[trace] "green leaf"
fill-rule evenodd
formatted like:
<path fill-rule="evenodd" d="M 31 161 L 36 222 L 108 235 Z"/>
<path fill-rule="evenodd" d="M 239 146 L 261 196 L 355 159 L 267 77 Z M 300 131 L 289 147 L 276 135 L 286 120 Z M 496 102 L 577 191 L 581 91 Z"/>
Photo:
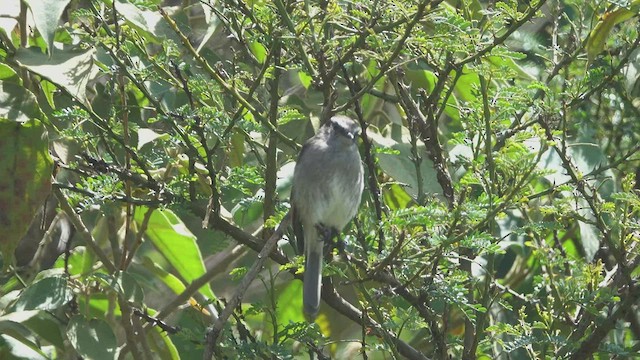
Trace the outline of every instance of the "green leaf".
<path fill-rule="evenodd" d="M 156 25 L 162 21 L 162 17 L 158 12 L 145 11 L 126 1 L 120 0 L 115 1 L 114 6 L 117 12 L 121 14 L 125 19 L 139 29 L 149 33 L 153 33 Z"/>
<path fill-rule="evenodd" d="M 58 27 L 59 20 L 70 0 L 25 0 L 32 12 L 36 27 L 47 44 L 49 54 L 52 54 L 55 32 Z"/>
<path fill-rule="evenodd" d="M 244 160 L 245 148 L 245 138 L 243 133 L 239 131 L 234 131 L 231 137 L 231 145 L 229 151 L 229 166 L 234 167 L 242 166 Z"/>
<path fill-rule="evenodd" d="M 0 358 L 5 359 L 37 360 L 44 360 L 48 358 L 44 354 L 31 338 L 20 334 L 3 334 L 8 331 L 7 324 L 12 323 L 14 327 L 21 326 L 21 324 L 6 321 L 8 322 L 0 322 L 0 348 Z"/>
<path fill-rule="evenodd" d="M 39 337 L 47 341 L 60 349 L 64 349 L 64 341 L 60 332 L 59 322 L 52 315 L 47 312 L 39 310 L 27 310 L 23 311 L 13 312 L 0 317 L 0 321 L 9 320 L 23 325 L 28 328 Z"/>
<path fill-rule="evenodd" d="M 84 50 L 80 49 L 63 48 L 58 50 L 50 57 L 44 54 L 37 48 L 19 49 L 16 53 L 15 60 L 22 66 L 63 89 L 70 95 L 87 106 L 91 106 L 87 97 L 86 87 L 89 80 L 94 79 L 97 74 L 99 69 L 94 63 L 94 59 L 95 49 Z"/>
<path fill-rule="evenodd" d="M 295 162 L 288 162 L 279 169 L 277 173 L 276 187 L 277 191 L 278 199 L 285 201 L 285 200 L 289 199 L 292 185 L 294 172 L 295 168 Z"/>
<path fill-rule="evenodd" d="M 67 304 L 73 297 L 72 291 L 67 285 L 67 280 L 59 276 L 55 276 L 42 279 L 26 288 L 20 295 L 14 306 L 14 311 L 35 310 L 53 311 Z"/>
<path fill-rule="evenodd" d="M 57 89 L 55 85 L 48 81 L 44 79 L 40 81 L 40 85 L 43 93 L 47 101 L 47 102 L 52 109 L 55 109 L 54 94 L 55 94 Z"/>
<path fill-rule="evenodd" d="M 154 326 L 151 330 L 147 332 L 147 336 L 148 342 L 154 355 L 160 360 L 180 360 L 180 355 L 170 336 L 164 331 L 160 327 Z"/>
<path fill-rule="evenodd" d="M 0 251 L 3 256 L 5 268 L 13 262 L 13 254 L 18 243 L 27 231 L 34 216 L 50 192 L 51 186 L 51 176 L 53 163 L 48 151 L 48 141 L 44 127 L 39 121 L 33 120 L 23 124 L 0 118 L 0 226 L 5 234 L 0 242 Z"/>
<path fill-rule="evenodd" d="M 7 311 L 13 311 L 9 306 L 16 301 L 20 294 L 20 290 L 11 290 L 17 287 L 18 282 L 15 276 L 3 283 L 0 289 L 0 294 L 4 294 L 0 298 L 0 313 L 4 313 Z M 20 287 L 22 287 L 22 283 L 20 283 Z"/>
<path fill-rule="evenodd" d="M 7 38 L 11 38 L 11 35 L 18 23 L 17 20 L 20 13 L 20 0 L 2 0 L 2 6 L 0 6 L 0 31 L 4 32 L 4 34 Z"/>
<path fill-rule="evenodd" d="M 263 65 L 266 60 L 267 56 L 267 51 L 265 47 L 260 43 L 256 41 L 249 43 L 249 47 L 251 52 L 256 58 L 259 63 Z"/>
<path fill-rule="evenodd" d="M 276 315 L 280 329 L 291 322 L 304 322 L 305 320 L 302 310 L 302 282 L 293 280 L 289 282 L 285 287 L 278 292 Z"/>
<path fill-rule="evenodd" d="M 311 84 L 313 79 L 310 75 L 303 71 L 298 71 L 298 76 L 301 83 L 305 89 L 309 89 L 309 87 Z"/>
<path fill-rule="evenodd" d="M 83 246 L 78 246 L 72 249 L 68 258 L 68 271 L 69 275 L 85 275 L 89 274 L 95 261 L 92 251 L 86 251 L 86 248 Z M 65 257 L 68 255 L 63 253 L 59 256 L 54 265 L 54 268 L 64 268 L 65 264 Z"/>
<path fill-rule="evenodd" d="M 476 91 L 480 88 L 479 77 L 476 72 L 470 71 L 469 67 L 464 66 L 462 70 L 462 74 L 459 79 L 455 86 L 455 90 L 456 98 L 466 102 L 472 102 L 476 100 Z"/>
<path fill-rule="evenodd" d="M 138 306 L 142 306 L 144 299 L 144 292 L 142 288 L 138 283 L 133 276 L 126 272 L 122 272 L 118 278 L 118 284 L 120 288 L 120 292 L 125 300 Z"/>
<path fill-rule="evenodd" d="M 406 71 L 406 79 L 410 82 L 413 89 L 423 89 L 430 93 L 433 91 L 437 82 L 437 76 L 431 71 L 418 68 L 410 67 Z"/>
<path fill-rule="evenodd" d="M 142 32 L 146 40 L 156 43 L 160 43 L 160 39 L 165 38 L 174 39 L 178 44 L 179 42 L 175 33 L 166 22 L 162 16 L 158 11 L 142 10 L 132 4 L 122 0 L 116 0 L 115 5 L 116 11 L 122 15 L 126 20 L 130 24 Z M 175 14 L 168 13 L 175 20 Z"/>
<path fill-rule="evenodd" d="M 9 66 L 5 64 L 0 63 L 0 80 L 4 81 L 8 81 L 18 84 L 16 85 L 21 85 L 21 80 L 18 76 L 14 69 Z"/>
<path fill-rule="evenodd" d="M 153 243 L 158 250 L 169 262 L 174 267 L 178 273 L 188 284 L 205 273 L 206 269 L 199 249 L 196 242 L 196 238 L 180 219 L 171 210 L 165 209 L 155 209 L 150 217 L 146 231 L 146 235 Z M 146 212 L 149 209 L 145 207 L 140 207 L 135 210 L 134 218 L 139 227 L 142 223 Z M 211 299 L 216 298 L 208 284 L 200 288 L 200 292 L 205 296 Z"/>
<path fill-rule="evenodd" d="M 368 131 L 368 135 L 370 135 L 377 147 L 389 149 L 393 149 L 395 153 L 391 154 L 382 152 L 377 154 L 380 166 L 384 172 L 396 181 L 408 185 L 404 188 L 412 197 L 416 198 L 418 194 L 418 186 L 416 168 L 412 160 L 411 145 L 407 143 L 398 143 L 373 131 Z M 423 191 L 427 194 L 442 194 L 442 190 L 438 182 L 432 162 L 423 156 L 420 166 L 420 173 L 422 177 Z M 418 154 L 425 154 L 424 145 L 418 145 Z"/>
<path fill-rule="evenodd" d="M 191 212 L 184 208 L 179 206 L 176 206 L 171 209 L 187 227 L 192 234 L 198 239 L 197 244 L 202 253 L 211 254 L 217 253 L 226 249 L 230 242 L 229 238 L 224 233 L 208 228 L 203 228 L 202 223 L 202 218 L 195 215 Z"/>
<path fill-rule="evenodd" d="M 436 75 L 431 70 L 423 69 L 422 63 L 412 66 L 408 66 L 406 72 L 406 78 L 410 82 L 412 90 L 417 93 L 419 89 L 423 89 L 430 93 L 433 91 L 438 80 Z M 456 120 L 460 117 L 458 108 L 455 96 L 450 96 L 447 100 L 445 111 L 445 114 Z"/>
<path fill-rule="evenodd" d="M 0 117 L 18 122 L 25 122 L 32 119 L 40 118 L 42 117 L 42 113 L 39 107 L 35 95 L 20 85 L 12 82 L 0 81 Z"/>
<path fill-rule="evenodd" d="M 578 221 L 578 225 L 580 232 L 580 243 L 584 251 L 586 261 L 592 261 L 596 253 L 599 249 L 602 235 L 598 229 L 593 223 L 589 223 L 582 221 Z M 589 206 L 586 200 L 579 198 L 577 201 L 579 207 L 578 211 L 582 216 L 595 223 L 595 216 L 588 210 Z"/>
<path fill-rule="evenodd" d="M 35 347 L 35 345 L 28 339 L 31 335 L 30 331 L 25 326 L 20 323 L 10 320 L 3 319 L 5 320 L 0 320 L 0 334 L 5 334 L 24 342 L 33 344 L 28 347 Z"/>
<path fill-rule="evenodd" d="M 598 176 L 594 179 L 591 175 L 588 180 L 591 185 L 595 187 L 603 198 L 608 200 L 614 192 L 615 188 L 614 183 L 610 179 L 615 179 L 615 175 L 611 169 L 600 171 L 600 169 L 608 164 L 608 160 L 606 155 L 601 147 L 591 139 L 581 137 L 572 143 L 568 143 L 567 150 L 567 155 L 576 167 L 579 173 L 583 176 L 588 175 L 595 171 L 599 171 Z M 550 149 L 542 156 L 539 167 L 543 169 L 555 170 L 555 172 L 544 176 L 549 182 L 556 184 L 563 184 L 571 181 L 571 177 L 567 174 L 562 165 L 562 161 L 554 149 Z"/>
<path fill-rule="evenodd" d="M 532 82 L 536 80 L 532 75 L 528 74 L 525 70 L 514 61 L 514 57 L 517 59 L 523 59 L 516 57 L 515 54 L 522 55 L 524 58 L 524 55 L 520 53 L 511 53 L 515 56 L 512 57 L 504 54 L 500 54 L 500 56 L 489 56 L 485 59 L 491 64 L 499 69 L 502 68 L 506 68 L 514 70 L 519 76 L 519 78 L 525 81 Z"/>
<path fill-rule="evenodd" d="M 200 53 L 203 48 L 208 42 L 214 34 L 218 28 L 220 21 L 212 7 L 205 3 L 201 3 L 207 26 L 207 29 L 196 51 Z"/>
<path fill-rule="evenodd" d="M 113 307 L 113 302 L 109 295 L 102 293 L 94 293 L 90 298 L 84 297 L 78 297 L 78 308 L 80 313 L 99 318 L 105 318 L 107 314 L 117 317 L 121 316 L 122 312 L 119 306 Z"/>
<path fill-rule="evenodd" d="M 142 264 L 144 268 L 145 268 L 155 275 L 155 278 L 161 281 L 170 289 L 176 294 L 180 294 L 187 288 L 177 277 L 161 268 L 161 267 L 154 263 L 152 259 L 146 256 L 142 260 Z"/>
<path fill-rule="evenodd" d="M 142 306 L 144 298 L 143 290 L 134 277 L 126 272 L 119 272 L 115 274 L 108 274 L 99 272 L 92 275 L 92 279 L 95 279 L 103 284 L 108 289 L 119 294 L 123 300 L 134 304 L 137 306 Z"/>
<path fill-rule="evenodd" d="M 171 138 L 169 134 L 160 134 L 150 129 L 145 128 L 141 128 L 137 130 L 138 136 L 138 142 L 137 149 L 139 150 L 145 145 L 159 138 L 163 139 L 167 139 Z"/>
<path fill-rule="evenodd" d="M 606 13 L 593 29 L 590 34 L 586 47 L 589 61 L 591 61 L 599 54 L 603 51 L 605 44 L 610 33 L 614 26 L 635 16 L 637 11 L 636 12 L 623 8 L 619 8 L 619 9 Z M 634 1 L 633 4 L 636 8 L 640 4 L 640 1 Z"/>
<path fill-rule="evenodd" d="M 391 185 L 383 189 L 383 196 L 385 203 L 392 210 L 397 210 L 407 208 L 411 204 L 412 198 L 408 194 L 403 187 L 397 184 L 391 184 Z"/>
<path fill-rule="evenodd" d="M 239 202 L 231 211 L 233 218 L 235 223 L 242 227 L 251 223 L 255 221 L 261 217 L 263 213 L 263 202 L 255 200 L 263 195 L 261 190 L 250 199 L 247 199 L 247 201 Z"/>
<path fill-rule="evenodd" d="M 117 343 L 116 338 L 112 329 L 105 321 L 98 319 L 87 320 L 84 316 L 76 315 L 70 321 L 67 327 L 67 336 L 72 345 L 80 355 L 87 359 L 98 360 L 116 359 L 117 355 Z"/>

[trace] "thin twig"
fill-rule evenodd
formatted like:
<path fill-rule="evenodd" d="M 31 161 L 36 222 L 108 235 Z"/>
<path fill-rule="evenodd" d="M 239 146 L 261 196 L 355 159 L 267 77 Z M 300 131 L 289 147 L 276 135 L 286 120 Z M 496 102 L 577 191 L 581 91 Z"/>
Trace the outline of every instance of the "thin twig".
<path fill-rule="evenodd" d="M 85 244 L 96 254 L 107 270 L 111 273 L 118 271 L 115 266 L 99 246 L 79 216 L 71 207 L 68 200 L 58 187 L 53 187 L 52 191 L 56 197 L 62 209 L 69 218 L 80 235 L 80 237 Z"/>
<path fill-rule="evenodd" d="M 369 190 L 374 203 L 377 223 L 381 224 L 383 220 L 383 214 L 387 215 L 387 210 L 384 206 L 381 200 L 382 194 L 378 183 L 377 176 L 376 160 L 373 154 L 373 147 L 372 142 L 366 132 L 368 125 L 364 118 L 363 112 L 359 101 L 355 101 L 354 104 L 356 114 L 360 125 L 362 129 L 361 136 L 364 147 L 364 157 L 368 172 L 368 180 Z M 355 78 L 352 80 L 343 64 L 342 66 L 343 75 L 352 96 L 356 96 L 360 89 L 360 85 Z M 380 226 L 378 230 L 378 254 L 382 253 L 386 247 L 383 227 Z"/>
<path fill-rule="evenodd" d="M 226 322 L 236 308 L 240 303 L 248 287 L 257 276 L 262 269 L 271 252 L 275 246 L 277 242 L 283 235 L 285 230 L 291 223 L 290 213 L 287 213 L 274 233 L 266 242 L 259 253 L 256 260 L 236 289 L 233 295 L 218 318 L 207 332 L 205 348 L 203 359 L 210 360 L 213 356 L 218 338 Z"/>
<path fill-rule="evenodd" d="M 256 107 L 251 104 L 248 99 L 241 95 L 236 88 L 225 81 L 223 76 L 219 70 L 213 68 L 203 56 L 197 52 L 186 35 L 179 29 L 175 21 L 168 15 L 164 9 L 158 6 L 158 10 L 167 23 L 178 36 L 186 49 L 213 79 L 230 95 L 254 116 L 265 127 L 277 135 L 282 142 L 294 149 L 298 146 L 296 142 L 275 129 L 265 116 L 265 115 L 258 111 Z"/>
<path fill-rule="evenodd" d="M 372 326 L 379 330 L 379 324 L 370 322 L 368 318 L 363 318 L 362 312 L 343 299 L 328 286 L 322 293 L 322 297 L 328 305 L 355 322 L 361 326 Z M 256 251 L 261 251 L 265 249 L 260 244 L 260 240 L 248 234 L 232 224 L 221 218 L 213 219 L 212 227 L 225 233 L 233 238 L 237 241 L 250 247 Z M 389 334 L 401 355 L 410 359 L 427 359 L 420 352 L 392 334 Z M 406 299 L 411 299 L 412 306 L 416 307 L 423 317 L 429 319 L 435 318 L 419 299 L 410 295 L 406 289 L 398 288 L 397 291 Z M 277 263 L 284 265 L 290 262 L 281 252 L 271 251 L 269 256 Z M 198 279 L 187 288 L 194 292 L 207 282 Z M 181 295 L 182 299 L 179 301 L 172 301 L 173 308 L 187 300 L 188 296 Z M 392 276 L 387 274 L 385 279 L 393 283 L 400 285 L 399 281 Z M 300 274 L 296 274 L 298 268 L 293 268 L 289 271 L 296 277 L 300 278 Z M 376 276 L 375 280 L 380 281 L 380 277 L 383 272 Z M 169 313 L 163 310 L 162 315 L 165 316 Z M 159 313 L 156 317 L 163 318 Z M 359 266 L 364 266 L 361 262 Z M 194 284 L 197 280 L 198 284 Z"/>
<path fill-rule="evenodd" d="M 402 50 L 404 50 L 406 41 L 413 32 L 414 27 L 423 19 L 429 8 L 437 6 L 442 0 L 430 1 L 432 0 L 426 0 L 417 5 L 417 9 L 410 21 L 407 24 L 401 37 L 395 45 L 394 49 L 388 59 L 384 63 L 379 66 L 377 75 L 375 76 L 353 96 L 344 104 L 337 109 L 338 112 L 343 111 L 350 107 L 372 88 L 381 78 L 387 74 L 397 60 Z"/>
<path fill-rule="evenodd" d="M 271 132 L 268 141 L 266 155 L 264 190 L 263 221 L 266 225 L 268 219 L 275 214 L 276 199 L 277 163 L 277 156 L 278 136 L 273 132 Z M 280 79 L 282 71 L 280 61 L 280 40 L 276 37 L 270 52 L 273 53 L 273 76 L 270 83 L 270 87 L 269 91 L 270 95 L 269 121 L 275 129 L 277 129 L 279 102 L 280 101 L 279 88 Z M 268 238 L 271 234 L 271 228 L 265 228 L 263 234 L 263 238 Z"/>
<path fill-rule="evenodd" d="M 330 281 L 324 282 L 323 280 L 322 298 L 325 302 L 342 314 L 365 327 L 369 327 L 371 332 L 376 335 L 389 338 L 393 345 L 395 345 L 399 353 L 403 356 L 409 359 L 425 360 L 429 359 L 419 351 L 400 339 L 395 335 L 383 329 L 379 324 L 368 317 L 364 316 L 362 312 L 340 296 L 333 285 Z"/>
<path fill-rule="evenodd" d="M 429 119 L 423 114 L 418 105 L 413 99 L 407 87 L 398 76 L 394 76 L 394 85 L 399 96 L 401 105 L 408 117 L 412 117 L 411 121 L 417 124 L 422 142 L 424 143 L 426 152 L 433 164 L 438 182 L 443 191 L 443 195 L 447 202 L 449 208 L 453 208 L 455 203 L 455 197 L 452 178 L 447 168 L 447 164 L 443 148 L 438 139 L 438 130 L 432 112 Z"/>

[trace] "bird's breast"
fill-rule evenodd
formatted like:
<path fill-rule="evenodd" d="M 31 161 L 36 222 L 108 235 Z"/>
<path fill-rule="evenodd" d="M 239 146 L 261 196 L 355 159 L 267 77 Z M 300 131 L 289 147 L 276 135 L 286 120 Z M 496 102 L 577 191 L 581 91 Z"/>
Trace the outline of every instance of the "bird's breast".
<path fill-rule="evenodd" d="M 293 192 L 294 204 L 300 213 L 303 224 L 316 224 L 321 223 L 326 226 L 334 228 L 338 231 L 342 230 L 355 215 L 359 206 L 363 187 L 363 170 L 357 148 L 349 148 L 344 152 L 338 153 L 317 147 L 314 154 L 306 153 L 305 162 L 294 174 L 294 187 Z"/>

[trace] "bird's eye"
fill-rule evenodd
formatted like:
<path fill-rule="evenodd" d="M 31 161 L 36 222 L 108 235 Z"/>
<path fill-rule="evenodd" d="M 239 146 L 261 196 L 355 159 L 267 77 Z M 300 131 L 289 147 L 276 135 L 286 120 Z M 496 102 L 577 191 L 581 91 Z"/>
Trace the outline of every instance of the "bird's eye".
<path fill-rule="evenodd" d="M 334 130 L 338 133 L 343 135 L 347 135 L 348 133 L 347 129 L 346 129 L 342 126 L 339 124 L 335 123 L 334 126 Z"/>
<path fill-rule="evenodd" d="M 356 137 L 357 137 L 357 133 L 352 133 L 347 124 L 342 123 L 338 121 L 333 121 L 333 118 L 330 122 L 330 124 L 332 131 L 336 134 L 338 134 L 352 140 Z"/>

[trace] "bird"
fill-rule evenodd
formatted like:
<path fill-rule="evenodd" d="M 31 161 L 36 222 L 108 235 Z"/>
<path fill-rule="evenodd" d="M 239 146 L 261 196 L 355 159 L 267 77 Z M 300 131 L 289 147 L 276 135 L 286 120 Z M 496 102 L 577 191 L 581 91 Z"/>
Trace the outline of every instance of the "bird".
<path fill-rule="evenodd" d="M 357 140 L 361 130 L 357 122 L 347 116 L 335 115 L 322 125 L 316 134 L 305 142 L 298 156 L 294 171 L 291 196 L 292 214 L 292 225 L 299 249 L 304 250 L 303 299 L 303 312 L 308 322 L 313 322 L 319 313 L 321 291 L 324 245 L 338 235 L 357 213 L 361 200 L 363 188 L 363 169 L 357 145 Z"/>

